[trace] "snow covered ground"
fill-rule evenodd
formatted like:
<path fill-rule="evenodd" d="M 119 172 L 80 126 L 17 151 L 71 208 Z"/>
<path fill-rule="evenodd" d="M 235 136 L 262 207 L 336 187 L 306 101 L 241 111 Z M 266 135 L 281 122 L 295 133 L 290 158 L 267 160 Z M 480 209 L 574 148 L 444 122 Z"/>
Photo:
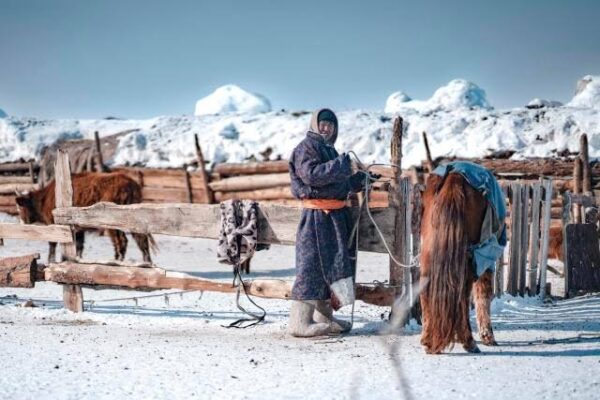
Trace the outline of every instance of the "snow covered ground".
<path fill-rule="evenodd" d="M 579 81 L 577 94 L 564 106 L 555 101 L 535 99 L 528 106 L 504 110 L 495 110 L 488 100 L 485 91 L 472 82 L 457 79 L 440 88 L 428 100 L 414 100 L 402 92 L 392 93 L 383 111 L 363 110 L 337 110 L 340 122 L 340 134 L 336 146 L 342 151 L 354 150 L 364 162 L 388 162 L 393 117 L 400 114 L 406 122 L 403 144 L 404 166 L 419 164 L 425 157 L 421 134 L 427 132 L 433 156 L 453 156 L 480 157 L 497 150 L 516 150 L 515 158 L 529 156 L 549 156 L 563 150 L 578 151 L 579 135 L 586 132 L 589 137 L 590 157 L 600 158 L 600 76 L 586 76 Z M 0 119 L 0 162 L 14 161 L 20 158 L 29 159 L 38 155 L 43 146 L 62 139 L 92 138 L 95 130 L 102 136 L 135 129 L 121 139 L 115 158 L 106 162 L 119 165 L 144 165 L 154 167 L 179 167 L 196 159 L 192 134 L 198 133 L 205 158 L 213 164 L 243 161 L 252 157 L 261 158 L 259 154 L 270 147 L 273 157 L 287 158 L 296 144 L 304 137 L 311 115 L 305 111 L 272 111 L 269 101 L 261 95 L 254 95 L 230 84 L 196 102 L 195 115 L 163 116 L 145 120 L 47 120 L 8 116 Z"/>
<path fill-rule="evenodd" d="M 354 328 L 350 335 L 320 340 L 296 339 L 285 334 L 289 304 L 285 301 L 256 299 L 268 312 L 266 324 L 246 329 L 228 329 L 221 327 L 243 316 L 236 308 L 233 295 L 195 292 L 171 295 L 167 305 L 163 297 L 139 298 L 137 308 L 133 300 L 101 301 L 174 291 L 155 292 L 101 291 L 84 290 L 84 299 L 96 301 L 92 309 L 78 315 L 62 309 L 60 286 L 50 283 L 40 283 L 33 289 L 0 288 L 0 349 L 3 371 L 0 375 L 0 399 L 115 399 L 214 398 L 218 399 L 313 398 L 359 399 L 402 398 L 407 387 L 414 399 L 461 399 L 466 398 L 595 399 L 600 388 L 600 295 L 542 304 L 539 300 L 504 297 L 493 302 L 493 324 L 500 347 L 482 348 L 482 355 L 467 355 L 459 346 L 444 356 L 427 356 L 419 344 L 420 329 L 415 323 L 401 336 L 383 334 L 388 309 L 357 302 Z M 216 261 L 214 241 L 157 236 L 160 251 L 155 260 L 158 265 L 208 278 L 229 281 L 231 272 Z M 273 246 L 270 250 L 259 252 L 253 262 L 251 277 L 269 277 L 293 279 L 293 247 Z M 387 278 L 388 258 L 380 254 L 360 253 L 358 281 Z M 20 255 L 41 251 L 43 261 L 47 255 L 47 243 L 6 240 L 0 256 Z M 90 259 L 108 259 L 113 252 L 108 238 L 88 235 L 84 256 Z M 400 385 L 393 362 L 400 359 L 401 370 L 410 385 Z M 140 252 L 130 244 L 128 259 L 141 260 Z M 35 308 L 19 307 L 28 299 L 34 300 Z M 350 318 L 349 307 L 340 311 L 344 318 Z"/>

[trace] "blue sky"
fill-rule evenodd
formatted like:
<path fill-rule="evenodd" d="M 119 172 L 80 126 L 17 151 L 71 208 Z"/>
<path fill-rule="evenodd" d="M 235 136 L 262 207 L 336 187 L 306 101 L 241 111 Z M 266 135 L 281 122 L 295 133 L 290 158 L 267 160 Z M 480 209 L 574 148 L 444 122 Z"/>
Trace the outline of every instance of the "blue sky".
<path fill-rule="evenodd" d="M 195 101 L 222 85 L 232 83 L 270 98 L 274 108 L 305 109 L 326 106 L 339 110 L 354 108 L 382 109 L 388 94 L 400 89 L 417 99 L 429 98 L 435 89 L 455 78 L 466 78 L 486 89 L 490 103 L 498 108 L 524 105 L 534 97 L 567 101 L 572 97 L 577 79 L 587 74 L 600 74 L 600 1 L 509 0 L 497 1 L 242 1 L 26 0 L 0 0 L 0 108 L 13 115 L 52 118 L 100 118 L 108 116 L 135 118 L 193 113 Z"/>

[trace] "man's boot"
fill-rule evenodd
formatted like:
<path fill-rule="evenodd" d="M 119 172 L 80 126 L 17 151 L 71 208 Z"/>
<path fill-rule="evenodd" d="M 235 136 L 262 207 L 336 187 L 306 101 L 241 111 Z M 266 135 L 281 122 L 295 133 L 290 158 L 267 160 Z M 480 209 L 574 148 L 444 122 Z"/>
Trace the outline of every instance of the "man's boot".
<path fill-rule="evenodd" d="M 352 324 L 348 321 L 341 320 L 333 317 L 333 310 L 330 301 L 326 300 L 315 301 L 314 320 L 319 323 L 327 323 L 330 325 L 332 333 L 344 333 L 350 331 Z"/>
<path fill-rule="evenodd" d="M 315 311 L 315 301 L 306 301 L 292 300 L 291 303 L 290 314 L 288 326 L 288 333 L 296 337 L 311 337 L 328 335 L 331 331 L 331 327 L 329 323 L 316 323 L 313 319 L 313 315 Z"/>

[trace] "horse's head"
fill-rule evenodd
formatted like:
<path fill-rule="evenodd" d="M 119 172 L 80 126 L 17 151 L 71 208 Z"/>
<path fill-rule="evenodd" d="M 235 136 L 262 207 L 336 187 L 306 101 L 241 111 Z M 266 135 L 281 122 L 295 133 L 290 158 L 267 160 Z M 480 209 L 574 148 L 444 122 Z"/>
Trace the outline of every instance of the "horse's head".
<path fill-rule="evenodd" d="M 30 192 L 21 192 L 16 191 L 16 202 L 17 208 L 21 222 L 25 224 L 31 224 L 39 221 L 39 214 L 36 209 L 35 205 L 34 200 Z"/>

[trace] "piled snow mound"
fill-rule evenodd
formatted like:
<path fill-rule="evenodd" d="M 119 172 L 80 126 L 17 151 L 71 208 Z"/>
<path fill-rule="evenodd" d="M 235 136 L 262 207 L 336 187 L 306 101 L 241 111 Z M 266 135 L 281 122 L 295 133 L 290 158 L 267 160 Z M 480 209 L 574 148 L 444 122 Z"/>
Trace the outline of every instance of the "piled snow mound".
<path fill-rule="evenodd" d="M 399 91 L 391 94 L 387 99 L 385 107 L 384 112 L 389 113 L 393 113 L 402 106 L 402 103 L 408 102 L 412 100 L 407 94 L 401 91 Z"/>
<path fill-rule="evenodd" d="M 487 100 L 486 94 L 484 90 L 474 83 L 463 79 L 456 79 L 449 82 L 448 84 L 437 89 L 431 98 L 423 101 L 419 100 L 406 100 L 402 101 L 402 92 L 397 92 L 391 95 L 386 103 L 385 112 L 390 113 L 398 113 L 410 110 L 426 113 L 441 111 L 450 111 L 462 109 L 478 109 L 487 110 L 492 108 Z"/>
<path fill-rule="evenodd" d="M 475 84 L 469 81 L 461 79 L 455 79 L 437 90 L 429 101 L 430 104 L 444 110 L 451 110 L 463 108 L 479 108 L 488 109 L 492 108 L 489 104 L 487 100 L 485 91 Z"/>
<path fill-rule="evenodd" d="M 4 118 L 8 116 L 7 115 L 1 108 L 0 110 L 0 118 Z"/>
<path fill-rule="evenodd" d="M 587 75 L 577 82 L 577 86 L 576 93 L 572 100 L 566 105 L 573 107 L 583 107 L 600 109 L 600 76 Z"/>
<path fill-rule="evenodd" d="M 526 107 L 530 109 L 548 108 L 559 107 L 563 105 L 562 103 L 557 101 L 552 100 L 548 100 L 537 98 L 535 98 L 529 102 Z"/>
<path fill-rule="evenodd" d="M 195 111 L 195 116 L 236 113 L 245 114 L 254 114 L 263 113 L 271 111 L 271 106 L 269 100 L 262 95 L 254 94 L 248 92 L 235 85 L 227 85 L 219 88 L 208 96 L 197 101 Z"/>

